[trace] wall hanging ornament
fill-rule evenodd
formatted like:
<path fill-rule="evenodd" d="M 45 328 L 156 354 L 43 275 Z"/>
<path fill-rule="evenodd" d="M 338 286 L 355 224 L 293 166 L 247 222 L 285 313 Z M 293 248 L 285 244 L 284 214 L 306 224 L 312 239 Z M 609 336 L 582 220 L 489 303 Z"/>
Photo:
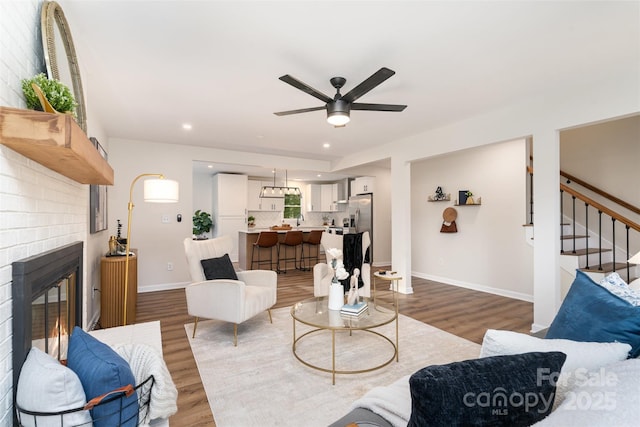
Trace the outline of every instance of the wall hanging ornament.
<path fill-rule="evenodd" d="M 451 207 L 447 207 L 443 212 L 443 221 L 440 232 L 443 233 L 457 233 L 457 227 L 455 221 L 457 217 L 457 211 Z"/>

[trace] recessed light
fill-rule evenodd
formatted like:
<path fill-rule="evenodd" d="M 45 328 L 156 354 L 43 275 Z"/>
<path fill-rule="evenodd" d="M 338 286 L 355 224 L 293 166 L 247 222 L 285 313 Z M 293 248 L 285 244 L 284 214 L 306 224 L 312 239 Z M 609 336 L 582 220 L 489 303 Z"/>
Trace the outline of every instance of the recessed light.
<path fill-rule="evenodd" d="M 187 130 L 192 130 L 192 125 L 189 123 L 184 123 L 182 126 L 183 129 L 189 131 Z"/>
<path fill-rule="evenodd" d="M 321 174 L 317 174 L 317 176 L 318 178 L 322 176 Z"/>
<path fill-rule="evenodd" d="M 210 169 L 214 168 L 213 167 L 213 165 L 208 165 L 207 167 Z"/>
<path fill-rule="evenodd" d="M 331 146 L 331 144 L 329 143 L 324 143 L 323 146 L 323 148 L 330 148 Z"/>

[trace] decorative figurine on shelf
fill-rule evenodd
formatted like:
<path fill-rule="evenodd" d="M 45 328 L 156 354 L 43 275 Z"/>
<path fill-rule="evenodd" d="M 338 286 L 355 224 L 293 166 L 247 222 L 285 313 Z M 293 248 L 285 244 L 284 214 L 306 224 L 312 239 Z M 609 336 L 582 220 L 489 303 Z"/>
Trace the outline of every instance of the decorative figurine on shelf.
<path fill-rule="evenodd" d="M 475 204 L 474 201 L 473 197 L 473 193 L 470 191 L 468 191 L 464 194 L 467 196 L 466 200 L 466 204 L 473 205 L 471 204 Z"/>
<path fill-rule="evenodd" d="M 444 200 L 446 197 L 446 196 L 443 192 L 442 188 L 439 185 L 436 190 L 434 199 L 440 201 L 440 200 Z"/>
<path fill-rule="evenodd" d="M 355 268 L 351 277 L 350 282 L 350 289 L 347 298 L 347 305 L 354 305 L 358 303 L 360 299 L 358 289 L 358 279 L 361 271 L 357 268 Z"/>

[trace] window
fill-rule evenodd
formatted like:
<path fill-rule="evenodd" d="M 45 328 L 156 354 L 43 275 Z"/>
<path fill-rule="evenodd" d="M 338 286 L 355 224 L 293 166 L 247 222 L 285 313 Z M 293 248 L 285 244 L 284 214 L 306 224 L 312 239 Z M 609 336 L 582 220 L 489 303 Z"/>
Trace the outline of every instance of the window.
<path fill-rule="evenodd" d="M 296 219 L 301 213 L 301 195 L 285 195 L 284 200 L 284 219 L 291 218 Z"/>

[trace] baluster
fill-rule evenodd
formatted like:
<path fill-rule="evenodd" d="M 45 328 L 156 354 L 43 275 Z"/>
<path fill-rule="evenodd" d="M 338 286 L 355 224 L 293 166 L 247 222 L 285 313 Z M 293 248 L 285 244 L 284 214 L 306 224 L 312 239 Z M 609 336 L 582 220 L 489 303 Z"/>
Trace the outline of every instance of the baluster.
<path fill-rule="evenodd" d="M 572 224 L 573 234 L 572 238 L 573 242 L 573 248 L 572 253 L 575 254 L 576 252 L 576 215 L 575 211 L 576 207 L 576 196 L 572 196 Z"/>
<path fill-rule="evenodd" d="M 598 229 L 599 241 L 599 265 L 598 270 L 603 270 L 602 265 L 602 211 L 598 209 L 598 219 L 599 217 L 598 224 L 599 231 Z"/>
<path fill-rule="evenodd" d="M 533 223 L 533 211 L 534 207 L 533 188 L 533 176 L 532 169 L 530 169 L 529 177 L 530 187 L 530 223 L 528 224 L 532 225 Z"/>
<path fill-rule="evenodd" d="M 631 257 L 629 243 L 629 233 L 630 227 L 629 225 L 625 225 L 626 233 L 626 258 L 627 260 Z M 626 265 L 627 275 L 627 283 L 631 282 L 630 273 L 630 265 L 627 261 Z"/>
<path fill-rule="evenodd" d="M 586 269 L 589 269 L 589 237 L 588 216 L 588 212 L 589 204 L 585 202 L 585 220 L 586 240 L 585 244 L 586 248 Z"/>
<path fill-rule="evenodd" d="M 612 247 L 613 257 L 613 272 L 617 271 L 616 270 L 616 252 L 615 233 L 615 225 L 616 219 L 612 217 L 612 243 L 613 249 Z"/>
<path fill-rule="evenodd" d="M 560 223 L 561 229 L 561 233 L 560 237 L 561 241 L 561 253 L 564 253 L 564 240 L 563 235 L 564 237 L 563 230 L 563 220 L 564 216 L 563 215 L 563 196 L 564 190 L 560 189 L 560 199 L 561 219 L 561 225 Z"/>

